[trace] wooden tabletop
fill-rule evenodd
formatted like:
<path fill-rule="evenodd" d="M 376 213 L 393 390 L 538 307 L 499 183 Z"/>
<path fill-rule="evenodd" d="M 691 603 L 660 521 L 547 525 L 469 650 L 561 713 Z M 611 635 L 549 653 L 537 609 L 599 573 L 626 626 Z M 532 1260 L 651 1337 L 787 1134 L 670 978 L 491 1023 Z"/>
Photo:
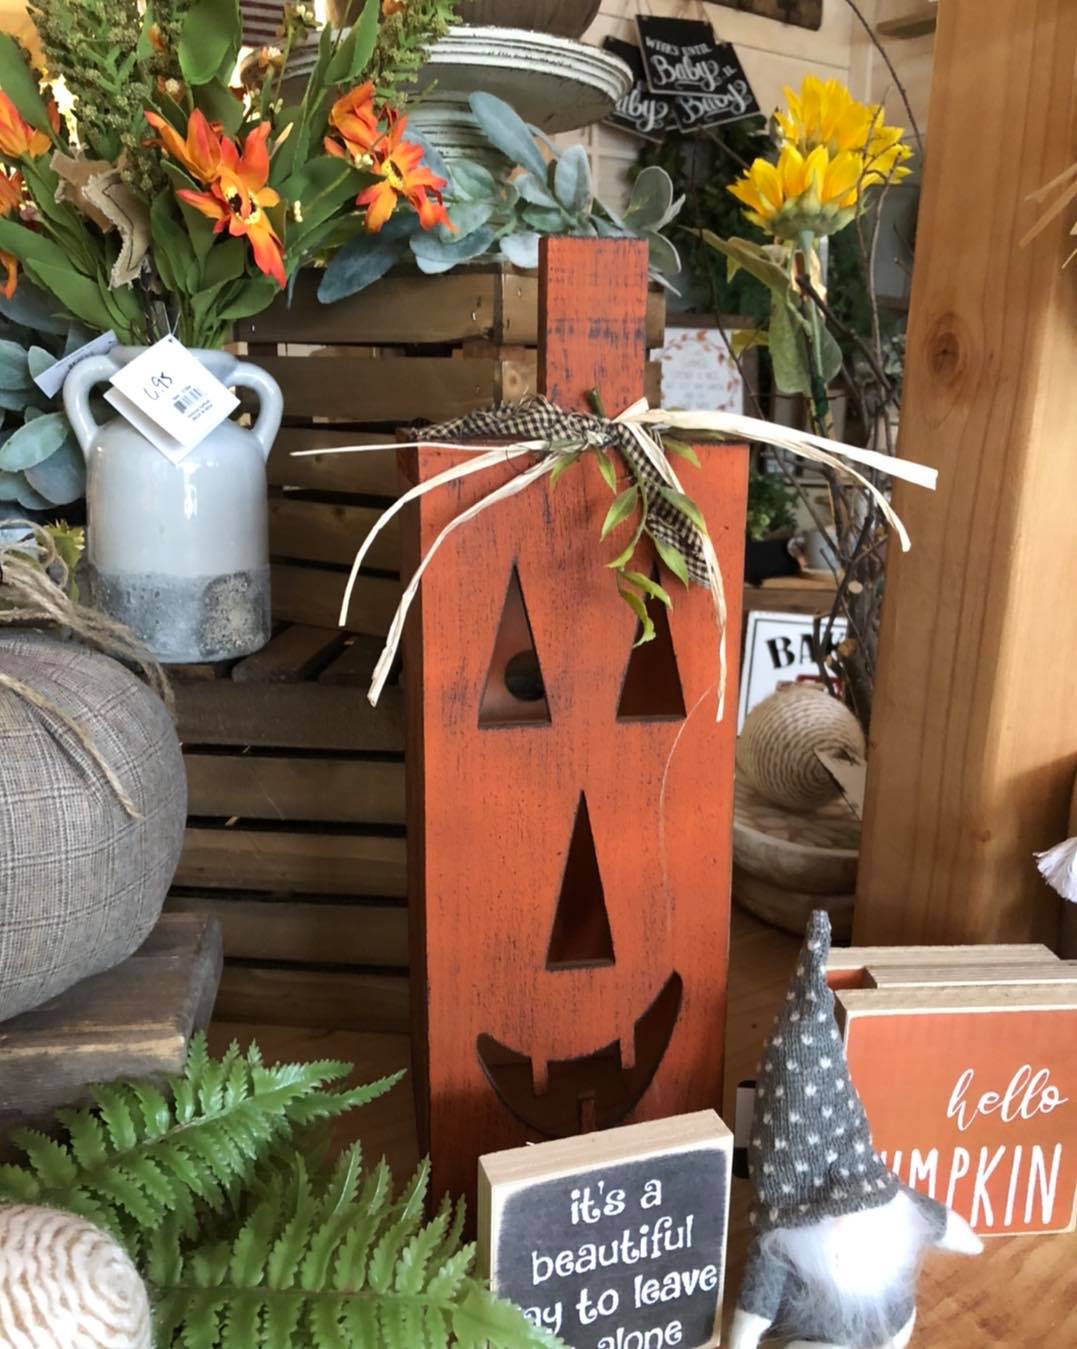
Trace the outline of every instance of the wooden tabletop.
<path fill-rule="evenodd" d="M 1077 1235 L 990 1238 L 983 1255 L 974 1260 L 940 1254 L 930 1256 L 920 1283 L 919 1321 L 910 1349 L 970 1349 L 978 1345 L 998 1345 L 1013 1349 L 1064 1349 L 1077 1344 Z M 731 1122 L 736 1082 L 753 1076 L 759 1050 L 784 993 L 798 947 L 798 941 L 735 911 L 730 978 L 724 1119 Z M 272 1026 L 215 1024 L 210 1033 L 214 1050 L 219 1053 L 231 1038 L 258 1040 L 268 1061 L 330 1057 L 355 1062 L 357 1081 L 410 1067 L 410 1047 L 407 1037 Z M 385 1154 L 400 1182 L 414 1167 L 418 1155 L 411 1092 L 406 1080 L 384 1097 L 340 1123 L 340 1142 L 360 1137 L 368 1160 Z M 748 1240 L 747 1211 L 751 1194 L 747 1182 L 735 1181 L 732 1206 L 727 1302 L 733 1304 Z"/>

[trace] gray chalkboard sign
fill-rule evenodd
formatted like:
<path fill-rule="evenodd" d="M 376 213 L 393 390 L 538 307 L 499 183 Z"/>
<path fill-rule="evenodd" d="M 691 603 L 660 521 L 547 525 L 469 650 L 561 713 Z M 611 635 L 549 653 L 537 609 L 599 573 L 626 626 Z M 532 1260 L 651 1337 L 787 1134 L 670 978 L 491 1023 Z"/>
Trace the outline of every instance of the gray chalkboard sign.
<path fill-rule="evenodd" d="M 719 1343 L 733 1137 L 714 1111 L 702 1112 L 489 1155 L 479 1160 L 479 1243 L 494 1291 L 514 1301 L 534 1323 L 556 1333 L 572 1349 L 697 1349 Z"/>

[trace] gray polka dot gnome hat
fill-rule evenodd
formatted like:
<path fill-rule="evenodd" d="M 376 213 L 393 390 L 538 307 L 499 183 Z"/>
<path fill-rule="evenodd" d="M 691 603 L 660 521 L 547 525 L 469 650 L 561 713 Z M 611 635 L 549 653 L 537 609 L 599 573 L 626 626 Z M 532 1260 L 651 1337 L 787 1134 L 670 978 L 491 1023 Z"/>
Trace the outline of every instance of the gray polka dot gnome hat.
<path fill-rule="evenodd" d="M 797 965 L 759 1067 L 748 1156 L 750 1175 L 757 1199 L 751 1217 L 757 1230 L 809 1225 L 827 1216 L 841 1216 L 888 1203 L 898 1189 L 898 1179 L 875 1153 L 864 1108 L 849 1075 L 844 1049 L 834 1016 L 834 996 L 825 979 L 832 934 L 826 912 L 813 912 Z"/>

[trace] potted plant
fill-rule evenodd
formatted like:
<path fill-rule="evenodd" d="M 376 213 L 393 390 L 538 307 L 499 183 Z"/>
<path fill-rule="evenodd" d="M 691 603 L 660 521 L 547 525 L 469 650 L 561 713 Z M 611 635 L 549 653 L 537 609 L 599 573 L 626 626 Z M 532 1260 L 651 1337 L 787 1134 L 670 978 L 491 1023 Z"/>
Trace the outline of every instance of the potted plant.
<path fill-rule="evenodd" d="M 795 574 L 799 568 L 789 550 L 789 543 L 795 533 L 795 492 L 787 486 L 777 474 L 753 470 L 749 475 L 745 577 L 748 584 L 759 585 L 765 578 Z"/>
<path fill-rule="evenodd" d="M 280 392 L 266 374 L 221 352 L 234 321 L 265 309 L 302 267 L 358 232 L 378 233 L 392 216 L 411 215 L 420 232 L 447 220 L 440 193 L 446 182 L 423 163 L 423 149 L 409 138 L 399 98 L 381 98 L 365 71 L 394 66 L 393 32 L 382 27 L 379 0 L 367 0 L 350 30 L 319 28 L 308 5 L 284 6 L 280 60 L 269 55 L 256 88 L 238 93 L 230 85 L 243 31 L 239 0 L 158 3 L 143 13 L 135 0 L 42 0 L 34 15 L 49 75 L 42 75 L 11 36 L 0 34 L 0 251 L 9 295 L 28 280 L 42 292 L 47 312 L 66 311 L 92 332 L 113 332 L 120 345 L 77 366 L 64 399 L 88 466 L 89 534 L 88 573 L 93 601 L 135 630 L 163 660 L 219 660 L 255 651 L 269 636 L 268 557 L 264 463 L 280 420 Z M 178 462 L 159 453 L 128 417 L 101 424 L 88 399 L 94 385 L 113 378 L 147 346 L 173 333 L 219 381 L 256 388 L 263 407 L 252 431 L 224 419 Z M 297 100 L 286 99 L 287 54 L 314 38 L 318 57 Z M 190 386 L 172 391 L 178 412 L 190 405 Z M 425 34 L 412 25 L 407 34 L 409 60 Z M 69 104 L 61 116 L 54 82 L 62 78 Z M 442 31 L 432 19 L 426 38 Z"/>

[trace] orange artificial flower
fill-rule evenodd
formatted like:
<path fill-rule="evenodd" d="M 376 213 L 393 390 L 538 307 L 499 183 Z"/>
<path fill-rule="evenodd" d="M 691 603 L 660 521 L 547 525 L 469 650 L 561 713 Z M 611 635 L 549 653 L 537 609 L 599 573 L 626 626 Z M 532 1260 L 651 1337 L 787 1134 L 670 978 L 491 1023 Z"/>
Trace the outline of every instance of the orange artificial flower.
<path fill-rule="evenodd" d="M 33 128 L 21 115 L 8 95 L 0 91 L 0 152 L 11 158 L 31 157 L 36 158 L 52 148 L 52 141 L 47 133 Z M 54 100 L 48 107 L 49 121 L 54 131 L 59 131 L 59 110 Z"/>
<path fill-rule="evenodd" d="M 374 84 L 366 82 L 338 98 L 330 111 L 329 122 L 339 136 L 339 141 L 330 136 L 325 137 L 324 147 L 328 154 L 347 159 L 361 167 L 369 167 L 372 153 L 384 136 L 374 106 Z"/>
<path fill-rule="evenodd" d="M 382 13 L 384 17 L 389 17 L 404 12 L 406 8 L 406 0 L 383 0 L 382 5 Z"/>
<path fill-rule="evenodd" d="M 22 198 L 23 181 L 20 173 L 16 172 L 10 175 L 0 173 L 0 216 L 7 216 L 18 209 Z M 3 284 L 0 284 L 0 293 L 6 298 L 11 298 L 17 286 L 17 259 L 10 253 L 0 249 L 0 266 L 6 274 Z"/>
<path fill-rule="evenodd" d="M 219 124 L 210 124 L 201 110 L 196 109 L 189 117 L 186 138 L 182 137 L 168 121 L 153 111 L 145 111 L 146 121 L 159 132 L 158 144 L 193 177 L 207 186 L 215 180 L 220 169 L 222 149 Z"/>
<path fill-rule="evenodd" d="M 246 236 L 250 244 L 256 265 L 265 274 L 272 277 L 283 288 L 286 284 L 282 244 L 265 210 L 280 203 L 279 194 L 266 185 L 269 173 L 269 157 L 266 141 L 271 129 L 268 122 L 263 122 L 245 138 L 242 157 L 234 142 L 227 137 L 219 137 L 219 163 L 216 176 L 207 193 L 180 188 L 176 196 L 215 221 L 214 232 L 220 233 L 227 228 L 232 236 Z"/>
<path fill-rule="evenodd" d="M 422 146 L 402 139 L 407 119 L 399 116 L 375 151 L 375 161 L 372 171 L 381 179 L 356 197 L 356 205 L 367 207 L 365 226 L 368 232 L 378 232 L 392 215 L 399 200 L 405 198 L 416 210 L 422 229 L 429 230 L 440 224 L 453 228 L 442 202 L 441 192 L 447 185 L 446 180 L 436 175 L 423 162 Z"/>

